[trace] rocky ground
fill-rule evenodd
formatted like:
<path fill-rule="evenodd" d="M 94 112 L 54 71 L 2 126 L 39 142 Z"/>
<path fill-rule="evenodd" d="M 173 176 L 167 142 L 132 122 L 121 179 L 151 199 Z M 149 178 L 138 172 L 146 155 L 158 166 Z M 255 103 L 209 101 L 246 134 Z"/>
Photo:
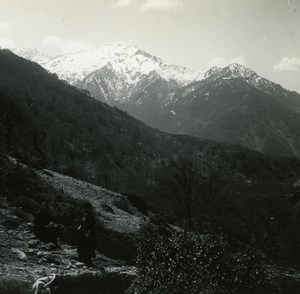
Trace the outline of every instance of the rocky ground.
<path fill-rule="evenodd" d="M 77 252 L 75 247 L 62 243 L 57 246 L 51 243 L 45 244 L 39 241 L 33 233 L 33 223 L 30 215 L 23 214 L 17 207 L 11 207 L 4 198 L 0 197 L 0 280 L 6 278 L 20 280 L 26 283 L 32 283 L 38 278 L 55 273 L 61 275 L 78 275 L 84 273 L 90 273 L 92 274 L 117 272 L 126 275 L 135 275 L 135 268 L 126 266 L 123 261 L 111 259 L 98 252 L 93 267 L 88 267 L 77 260 Z"/>

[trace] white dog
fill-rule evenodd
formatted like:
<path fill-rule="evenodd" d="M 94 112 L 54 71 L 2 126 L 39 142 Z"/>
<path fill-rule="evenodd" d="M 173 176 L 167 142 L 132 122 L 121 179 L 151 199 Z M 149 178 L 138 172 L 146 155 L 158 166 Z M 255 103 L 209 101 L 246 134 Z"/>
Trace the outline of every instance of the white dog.
<path fill-rule="evenodd" d="M 56 276 L 57 275 L 53 274 L 52 277 L 44 277 L 37 279 L 35 283 L 33 285 L 32 289 L 34 292 L 34 294 L 51 294 L 51 291 L 49 287 L 53 282 L 55 280 Z"/>

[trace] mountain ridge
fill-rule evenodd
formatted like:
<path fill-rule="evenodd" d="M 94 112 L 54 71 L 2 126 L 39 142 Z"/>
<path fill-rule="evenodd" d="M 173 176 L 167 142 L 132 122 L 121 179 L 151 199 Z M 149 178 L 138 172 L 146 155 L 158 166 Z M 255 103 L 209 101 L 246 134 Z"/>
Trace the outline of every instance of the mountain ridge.
<path fill-rule="evenodd" d="M 224 67 L 213 67 L 205 72 L 193 71 L 173 65 L 167 65 L 160 59 L 136 47 L 131 47 L 124 44 L 111 44 L 89 51 L 84 51 L 51 59 L 45 68 L 79 88 L 89 91 L 91 96 L 98 100 L 117 107 L 123 110 L 152 127 L 171 133 L 185 134 L 218 141 L 240 144 L 245 147 L 267 153 L 288 156 L 300 156 L 300 148 L 299 144 L 300 136 L 296 126 L 299 120 L 300 110 L 300 94 L 284 89 L 282 86 L 260 76 L 254 71 L 242 65 L 234 63 Z M 252 113 L 251 118 L 243 114 Z M 265 113 L 260 112 L 263 108 Z"/>
<path fill-rule="evenodd" d="M 133 46 L 129 46 L 123 43 L 109 43 L 100 47 L 86 51 L 81 51 L 64 55 L 60 55 L 43 61 L 36 59 L 25 50 L 11 49 L 14 53 L 20 56 L 37 62 L 52 73 L 56 73 L 60 78 L 65 80 L 74 85 L 81 80 L 87 75 L 106 66 L 110 63 L 117 72 L 124 75 L 128 84 L 135 83 L 154 70 L 161 74 L 164 78 L 176 80 L 181 85 L 185 85 L 195 80 L 202 78 L 203 72 L 199 71 L 191 70 L 185 67 L 166 63 L 159 58 L 145 51 Z M 37 55 L 42 55 L 42 53 L 36 52 Z"/>

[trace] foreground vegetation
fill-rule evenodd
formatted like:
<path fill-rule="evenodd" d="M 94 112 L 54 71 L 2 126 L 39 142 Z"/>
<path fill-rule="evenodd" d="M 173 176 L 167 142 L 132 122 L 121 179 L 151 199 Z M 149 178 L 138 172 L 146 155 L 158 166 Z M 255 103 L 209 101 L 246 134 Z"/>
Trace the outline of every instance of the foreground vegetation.
<path fill-rule="evenodd" d="M 259 254 L 249 247 L 236 243 L 230 242 L 223 237 L 216 235 L 198 235 L 193 233 L 183 232 L 169 232 L 168 236 L 159 234 L 159 228 L 151 225 L 144 229 L 144 237 L 139 247 L 137 261 L 138 271 L 138 275 L 131 289 L 133 293 L 233 293 L 257 293 L 258 289 L 262 289 L 266 277 Z"/>

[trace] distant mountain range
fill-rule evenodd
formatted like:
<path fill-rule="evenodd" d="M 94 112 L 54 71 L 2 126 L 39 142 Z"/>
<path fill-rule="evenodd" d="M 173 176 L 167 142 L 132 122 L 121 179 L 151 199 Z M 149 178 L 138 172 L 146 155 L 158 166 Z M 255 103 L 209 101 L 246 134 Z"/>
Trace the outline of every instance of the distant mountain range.
<path fill-rule="evenodd" d="M 167 132 L 191 135 L 218 141 L 222 141 L 237 144 L 269 154 L 300 157 L 300 97 L 298 93 L 286 90 L 279 85 L 259 76 L 253 70 L 238 64 L 232 64 L 224 68 L 214 67 L 205 72 L 192 70 L 184 67 L 166 64 L 160 59 L 136 47 L 131 47 L 124 44 L 108 44 L 97 49 L 75 53 L 52 58 L 34 49 L 12 49 L 16 54 L 36 62 L 51 72 L 75 86 L 89 91 L 90 95 L 96 99 L 127 111 L 131 115 L 151 126 Z"/>

